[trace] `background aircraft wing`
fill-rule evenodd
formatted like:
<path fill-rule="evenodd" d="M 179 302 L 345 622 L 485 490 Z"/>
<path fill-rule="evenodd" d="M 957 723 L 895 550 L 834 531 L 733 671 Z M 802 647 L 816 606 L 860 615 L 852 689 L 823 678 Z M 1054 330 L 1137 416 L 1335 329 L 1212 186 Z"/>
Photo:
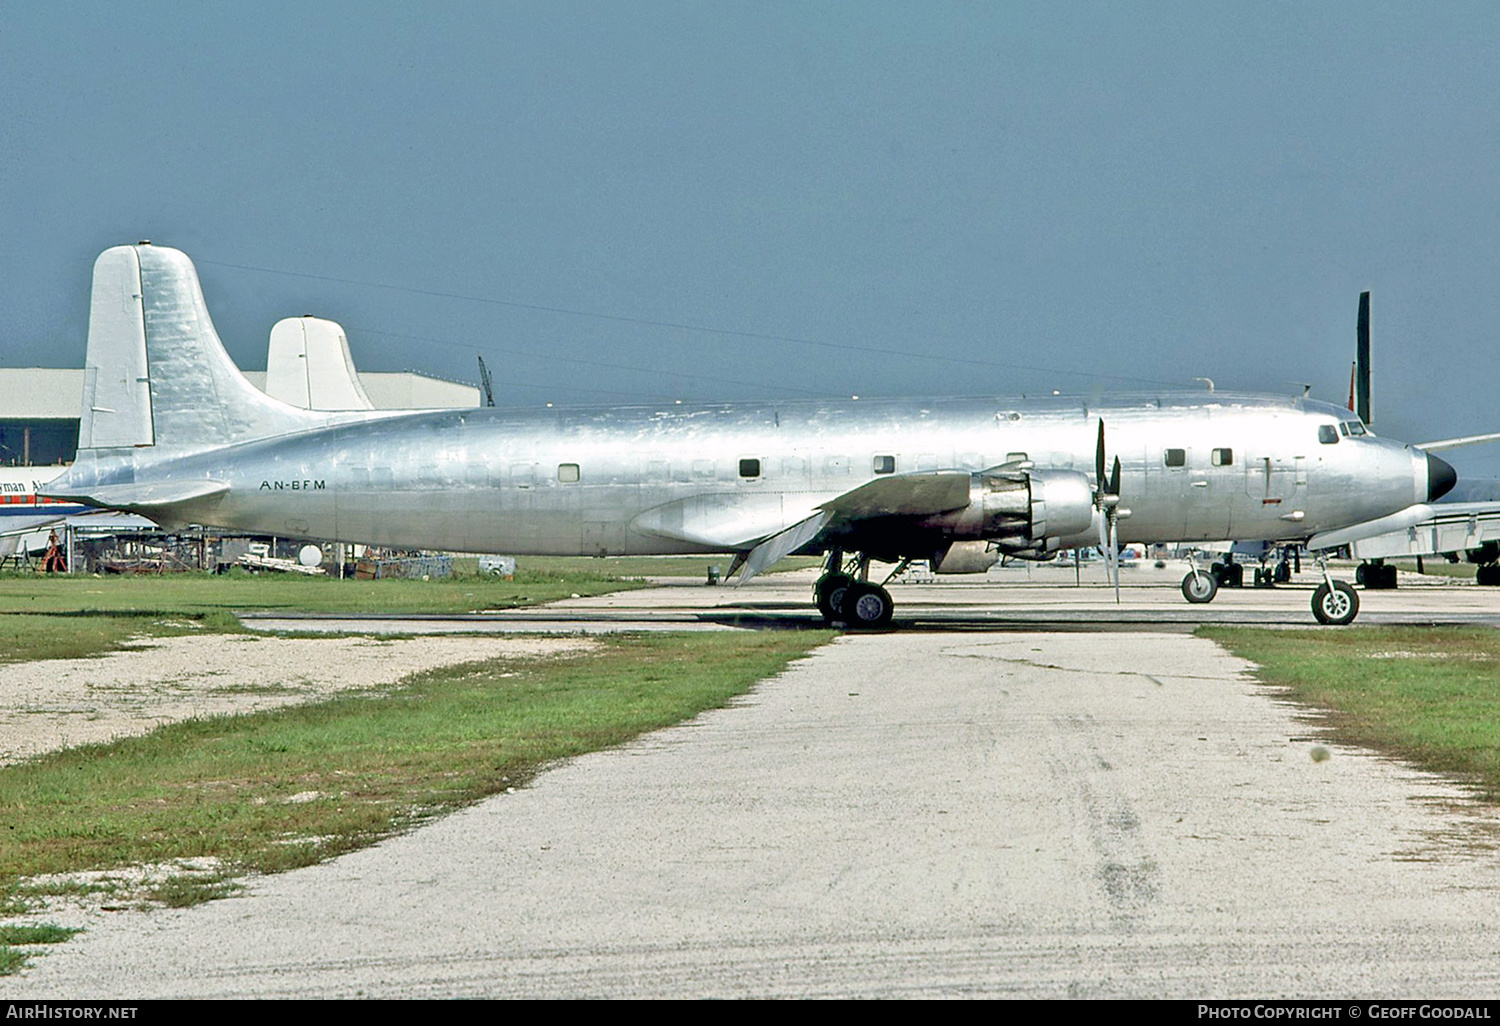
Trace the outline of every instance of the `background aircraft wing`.
<path fill-rule="evenodd" d="M 1424 556 L 1460 552 L 1479 548 L 1487 543 L 1500 541 L 1500 503 L 1446 503 L 1429 507 L 1432 514 L 1405 527 L 1386 531 L 1350 542 L 1351 552 L 1357 559 L 1380 559 L 1405 556 Z"/>
<path fill-rule="evenodd" d="M 1413 448 L 1429 451 L 1438 451 L 1500 440 L 1500 433 L 1485 434 L 1446 439 L 1414 444 Z"/>

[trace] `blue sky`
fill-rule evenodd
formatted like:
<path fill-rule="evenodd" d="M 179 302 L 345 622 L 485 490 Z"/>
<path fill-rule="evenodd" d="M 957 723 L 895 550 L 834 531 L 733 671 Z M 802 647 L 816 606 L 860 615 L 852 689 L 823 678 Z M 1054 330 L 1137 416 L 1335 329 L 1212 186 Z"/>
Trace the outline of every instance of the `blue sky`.
<path fill-rule="evenodd" d="M 508 404 L 862 395 L 1072 392 L 1218 387 L 1346 398 L 1358 291 L 1373 289 L 1376 430 L 1412 441 L 1498 429 L 1500 208 L 1500 5 L 1477 3 L 630 3 L 0 4 L 0 172 L 11 242 L 0 258 L 0 360 L 8 365 L 81 366 L 92 260 L 107 246 L 147 238 L 183 249 L 197 262 L 219 331 L 243 368 L 262 368 L 270 325 L 282 316 L 314 312 L 345 324 L 358 365 L 473 381 L 483 353 Z M 1500 476 L 1500 446 L 1455 454 L 1461 472 Z"/>

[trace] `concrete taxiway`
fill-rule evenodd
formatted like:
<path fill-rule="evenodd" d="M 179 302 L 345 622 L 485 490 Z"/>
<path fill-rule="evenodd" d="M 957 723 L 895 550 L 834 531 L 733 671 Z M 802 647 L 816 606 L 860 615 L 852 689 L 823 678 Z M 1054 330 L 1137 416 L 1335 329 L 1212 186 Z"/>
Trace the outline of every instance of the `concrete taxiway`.
<path fill-rule="evenodd" d="M 889 586 L 897 609 L 892 628 L 903 631 L 944 631 L 998 629 L 1096 630 L 1153 628 L 1190 631 L 1202 624 L 1316 626 L 1309 602 L 1321 578 L 1310 565 L 1289 584 L 1268 588 L 1224 588 L 1212 604 L 1190 605 L 1180 593 L 1184 564 L 1130 566 L 1123 572 L 1119 603 L 1100 563 L 1080 568 L 1018 563 L 980 575 L 900 581 Z M 543 607 L 434 616 L 317 614 L 313 615 L 255 614 L 243 618 L 247 626 L 261 630 L 384 633 L 595 633 L 625 630 L 795 629 L 822 625 L 811 599 L 815 570 L 760 576 L 745 586 L 705 586 L 700 579 L 657 579 L 653 588 L 561 601 Z M 1403 574 L 1399 591 L 1361 591 L 1360 624 L 1500 624 L 1500 589 L 1476 587 L 1471 580 Z M 1350 580 L 1353 568 L 1341 567 L 1337 577 Z"/>
<path fill-rule="evenodd" d="M 251 884 L 246 896 L 179 911 L 97 913 L 84 934 L 44 955 L 22 976 L 0 980 L 0 997 L 657 996 L 1488 997 L 1500 996 L 1500 864 L 1492 856 L 1500 820 L 1455 784 L 1319 738 L 1317 728 L 1219 648 L 1178 628 L 992 630 L 968 621 L 957 627 L 840 638 L 725 710 L 544 772 L 535 782 L 365 851 Z M 1429 588 L 1367 596 L 1393 612 L 1425 601 Z M 1270 614 L 1305 623 L 1306 591 L 1284 611 Z M 1500 594 L 1470 587 L 1474 594 L 1460 599 L 1500 609 Z M 569 604 L 580 611 L 646 594 L 638 592 Z M 1085 623 L 1071 598 L 1056 601 Z"/>

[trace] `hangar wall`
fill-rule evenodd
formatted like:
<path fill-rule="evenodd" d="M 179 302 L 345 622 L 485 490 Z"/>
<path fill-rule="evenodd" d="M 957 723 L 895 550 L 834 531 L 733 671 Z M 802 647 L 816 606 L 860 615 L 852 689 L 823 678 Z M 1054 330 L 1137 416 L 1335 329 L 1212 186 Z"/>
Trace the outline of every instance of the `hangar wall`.
<path fill-rule="evenodd" d="M 80 368 L 0 368 L 0 466 L 55 465 L 70 463 L 76 454 L 84 373 Z M 478 407 L 481 393 L 475 386 L 433 378 L 410 372 L 389 373 L 359 372 L 359 380 L 377 409 L 425 409 Z M 264 388 L 265 371 L 252 371 L 245 375 L 255 386 Z"/>

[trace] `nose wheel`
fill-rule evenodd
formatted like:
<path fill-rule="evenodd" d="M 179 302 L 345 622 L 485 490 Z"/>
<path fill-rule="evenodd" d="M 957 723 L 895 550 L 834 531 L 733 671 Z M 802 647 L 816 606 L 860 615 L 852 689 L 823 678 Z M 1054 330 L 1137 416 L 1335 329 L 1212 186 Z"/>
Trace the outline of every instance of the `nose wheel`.
<path fill-rule="evenodd" d="M 1333 581 L 1320 584 L 1314 593 L 1312 601 L 1312 612 L 1320 624 L 1338 626 L 1347 625 L 1353 621 L 1357 615 L 1359 607 L 1358 595 L 1351 586 L 1341 581 Z"/>
<path fill-rule="evenodd" d="M 1315 590 L 1312 601 L 1313 614 L 1320 624 L 1335 626 L 1347 625 L 1356 618 L 1359 608 L 1359 598 L 1353 588 L 1345 582 L 1333 580 L 1328 568 L 1328 557 L 1326 553 L 1319 553 L 1318 561 L 1324 580 Z"/>

